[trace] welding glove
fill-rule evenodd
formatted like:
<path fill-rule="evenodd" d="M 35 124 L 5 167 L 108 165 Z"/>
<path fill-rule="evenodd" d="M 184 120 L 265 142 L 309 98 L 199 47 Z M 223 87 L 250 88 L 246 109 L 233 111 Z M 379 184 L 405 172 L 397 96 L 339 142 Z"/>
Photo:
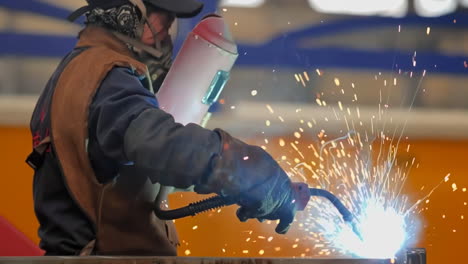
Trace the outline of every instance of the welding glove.
<path fill-rule="evenodd" d="M 282 234 L 286 233 L 294 219 L 296 208 L 294 202 L 294 194 L 289 177 L 281 168 L 277 162 L 265 151 L 260 147 L 247 144 L 231 136 L 223 130 L 215 129 L 221 138 L 221 151 L 213 158 L 212 167 L 212 172 L 198 184 L 195 187 L 195 191 L 202 194 L 213 193 L 233 199 L 240 207 L 237 212 L 237 216 L 241 221 L 245 221 L 250 218 L 256 218 L 260 221 L 267 220 L 281 220 L 276 228 L 276 232 Z"/>

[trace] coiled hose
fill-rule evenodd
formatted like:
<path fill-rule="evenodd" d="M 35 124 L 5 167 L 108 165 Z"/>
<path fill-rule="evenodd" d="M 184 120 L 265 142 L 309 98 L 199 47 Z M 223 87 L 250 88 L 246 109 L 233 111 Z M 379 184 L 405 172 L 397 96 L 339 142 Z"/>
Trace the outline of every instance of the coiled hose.
<path fill-rule="evenodd" d="M 157 205 L 155 206 L 154 211 L 157 217 L 163 220 L 172 220 L 195 215 L 206 211 L 235 204 L 234 200 L 227 197 L 213 196 L 213 197 L 193 203 L 191 203 L 187 206 L 181 208 L 170 210 L 163 210 Z M 307 194 L 306 188 L 298 188 L 296 191 L 300 193 L 295 195 L 299 199 L 307 199 L 307 201 L 299 201 L 302 203 L 301 210 L 303 210 L 311 196 L 323 197 L 329 200 L 335 207 L 341 215 L 346 224 L 348 224 L 361 241 L 363 240 L 358 223 L 353 215 L 337 197 L 331 193 L 323 189 L 309 188 L 309 192 Z"/>
<path fill-rule="evenodd" d="M 323 197 L 327 199 L 332 203 L 342 216 L 342 217 L 345 222 L 349 222 L 353 221 L 353 215 L 339 199 L 334 195 L 326 190 L 313 188 L 309 188 L 311 197 L 312 196 L 316 196 Z"/>
<path fill-rule="evenodd" d="M 189 216 L 194 216 L 197 214 L 214 209 L 235 204 L 235 201 L 227 197 L 215 196 L 210 198 L 193 203 L 191 203 L 187 206 L 181 208 L 170 210 L 163 210 L 157 205 L 154 210 L 157 217 L 163 220 L 172 220 L 182 218 Z M 309 188 L 310 196 L 316 196 L 323 197 L 329 200 L 337 209 L 342 216 L 344 221 L 351 222 L 353 218 L 352 214 L 336 196 L 326 190 L 313 188 Z"/>
<path fill-rule="evenodd" d="M 194 216 L 197 214 L 214 209 L 234 204 L 235 202 L 227 197 L 215 196 L 210 198 L 193 203 L 181 208 L 170 210 L 162 210 L 157 204 L 154 210 L 156 215 L 159 219 L 166 220 L 172 220 L 182 218 L 189 216 Z"/>

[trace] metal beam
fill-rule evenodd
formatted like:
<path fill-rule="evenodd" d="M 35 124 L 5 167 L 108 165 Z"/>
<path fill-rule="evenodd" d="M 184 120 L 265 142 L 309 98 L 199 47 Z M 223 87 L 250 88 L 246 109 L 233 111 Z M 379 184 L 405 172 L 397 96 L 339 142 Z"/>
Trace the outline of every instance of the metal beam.
<path fill-rule="evenodd" d="M 313 69 L 318 68 L 339 68 L 368 69 L 385 71 L 400 70 L 408 72 L 412 71 L 416 73 L 425 70 L 429 73 L 468 74 L 468 55 L 447 55 L 424 52 L 419 52 L 417 56 L 417 66 L 413 68 L 412 61 L 413 53 L 395 50 L 387 50 L 373 51 L 334 47 L 324 47 L 309 49 L 290 48 L 286 46 L 278 47 L 266 46 L 239 45 L 240 55 L 235 66 L 283 68 Z M 76 37 L 47 35 L 0 33 L 0 54 L 2 56 L 55 57 L 59 58 L 67 54 L 77 41 Z M 283 53 L 277 52 L 285 49 Z"/>
<path fill-rule="evenodd" d="M 235 65 L 277 68 L 298 68 L 302 70 L 321 68 L 337 68 L 368 69 L 384 71 L 397 71 L 400 69 L 404 72 L 412 72 L 416 73 L 425 70 L 429 73 L 468 74 L 467 62 L 468 64 L 468 56 L 464 55 L 447 55 L 425 52 L 418 52 L 416 60 L 417 64 L 413 68 L 412 59 L 413 53 L 409 52 L 394 50 L 361 50 L 348 48 L 334 47 L 323 47 L 307 49 L 283 47 L 278 48 L 244 45 L 239 46 L 240 55 Z"/>
<path fill-rule="evenodd" d="M 408 26 L 418 26 L 425 27 L 429 26 L 433 27 L 438 26 L 443 26 L 453 28 L 466 29 L 468 26 L 468 12 L 464 11 L 460 11 L 455 13 L 444 16 L 436 17 L 421 17 L 413 14 L 400 18 L 372 16 L 349 16 L 346 18 L 335 21 L 323 23 L 316 25 L 309 25 L 303 28 L 285 33 L 282 33 L 275 37 L 273 37 L 269 43 L 274 43 L 280 41 L 295 42 L 301 38 L 310 38 L 327 36 L 341 33 L 345 33 L 362 30 L 372 29 L 382 27 L 389 27 L 393 26 L 396 30 L 400 24 L 403 30 Z"/>
<path fill-rule="evenodd" d="M 67 54 L 74 46 L 77 40 L 77 37 L 51 35 L 33 34 L 25 34 L 9 32 L 0 32 L 0 43 L 3 43 L 0 47 L 0 56 L 18 56 L 41 57 L 55 57 L 60 58 Z"/>
<path fill-rule="evenodd" d="M 412 66 L 412 53 L 399 50 L 360 50 L 343 47 L 322 47 L 307 49 L 298 47 L 297 43 L 303 38 L 319 37 L 327 35 L 379 26 L 404 25 L 422 25 L 426 26 L 443 25 L 463 28 L 468 27 L 468 16 L 464 13 L 457 13 L 437 18 L 424 18 L 413 15 L 403 18 L 371 17 L 354 18 L 313 26 L 284 34 L 265 43 L 256 46 L 239 44 L 240 55 L 236 65 L 241 66 L 283 68 L 288 67 L 305 69 L 314 68 L 338 68 L 369 69 L 387 71 L 398 69 L 405 71 L 423 71 L 453 74 L 468 74 L 468 58 L 465 54 L 451 55 L 440 54 L 429 52 L 424 53 L 418 52 L 416 68 Z M 76 37 L 51 35 L 25 34 L 9 32 L 2 32 L 0 36 L 0 55 L 47 57 L 62 57 L 76 44 Z M 11 9 L 29 11 L 56 17 L 64 17 L 70 12 L 63 9 L 36 1 L 32 1 L 27 5 L 20 1 L 2 1 L 0 5 Z M 179 31 L 175 45 L 175 55 L 181 46 L 185 37 L 203 16 L 216 11 L 219 0 L 204 0 L 205 8 L 200 15 L 192 19 L 186 19 L 180 20 Z"/>
<path fill-rule="evenodd" d="M 72 11 L 67 9 L 55 6 L 47 3 L 34 0 L 8 0 L 4 1 L 0 1 L 0 7 L 6 8 L 11 10 L 25 12 L 29 12 L 53 18 L 59 19 L 65 21 L 67 17 Z"/>
<path fill-rule="evenodd" d="M 205 257 L 201 258 L 187 257 L 18 257 L 16 258 L 8 257 L 6 258 L 0 258 L 0 264 L 85 264 L 169 264 L 253 264 L 388 264 L 393 263 L 388 259 L 350 259 L 304 258 L 213 258 Z"/>

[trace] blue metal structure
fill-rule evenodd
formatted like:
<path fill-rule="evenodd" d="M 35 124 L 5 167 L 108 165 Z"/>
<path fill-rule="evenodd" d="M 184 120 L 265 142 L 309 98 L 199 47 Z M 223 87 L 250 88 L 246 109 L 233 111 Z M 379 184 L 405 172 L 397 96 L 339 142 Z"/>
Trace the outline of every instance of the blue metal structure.
<path fill-rule="evenodd" d="M 411 15 L 401 18 L 375 17 L 358 17 L 345 19 L 340 21 L 309 26 L 299 30 L 283 33 L 267 42 L 259 45 L 251 45 L 239 43 L 240 56 L 236 64 L 238 66 L 255 66 L 277 68 L 297 68 L 301 69 L 320 68 L 343 68 L 385 70 L 419 71 L 426 70 L 430 72 L 436 72 L 452 74 L 468 74 L 467 62 L 468 58 L 465 54 L 455 55 L 438 54 L 433 52 L 417 52 L 417 66 L 413 68 L 412 61 L 413 51 L 389 50 L 359 50 L 346 47 L 325 47 L 303 48 L 298 45 L 303 38 L 318 38 L 331 35 L 358 30 L 381 27 L 414 26 L 441 26 L 453 28 L 468 28 L 468 17 L 466 13 L 459 12 L 445 16 L 434 18 L 428 18 Z M 76 37 L 36 34 L 22 34 L 14 32 L 0 32 L 0 55 L 31 56 L 60 57 L 66 54 L 76 42 Z M 69 15 L 70 11 L 35 0 L 26 1 L 22 0 L 9 0 L 0 2 L 0 7 L 21 11 L 31 12 L 59 19 L 64 19 Z M 205 14 L 216 12 L 218 0 L 204 0 L 205 6 L 203 13 L 192 19 L 185 19 L 179 20 L 178 33 L 175 44 L 175 51 L 177 52 L 187 34 Z M 82 19 L 77 22 L 82 24 Z"/>

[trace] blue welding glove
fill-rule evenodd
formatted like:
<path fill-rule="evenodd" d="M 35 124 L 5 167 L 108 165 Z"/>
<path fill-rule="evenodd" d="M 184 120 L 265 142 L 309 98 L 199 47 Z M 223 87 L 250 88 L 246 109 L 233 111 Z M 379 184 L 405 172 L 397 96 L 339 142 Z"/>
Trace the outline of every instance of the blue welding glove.
<path fill-rule="evenodd" d="M 281 220 L 276 228 L 276 232 L 282 234 L 286 233 L 294 219 L 296 211 L 294 200 L 294 192 L 288 175 L 284 172 L 276 161 L 265 151 L 260 147 L 247 144 L 231 136 L 223 130 L 217 129 L 215 131 L 220 135 L 222 148 L 218 154 L 213 158 L 212 168 L 212 172 L 201 182 L 195 186 L 195 191 L 199 193 L 216 193 L 222 196 L 229 197 L 235 200 L 240 207 L 237 212 L 237 216 L 241 221 L 245 221 L 251 218 L 255 218 L 260 221 L 267 220 Z"/>

